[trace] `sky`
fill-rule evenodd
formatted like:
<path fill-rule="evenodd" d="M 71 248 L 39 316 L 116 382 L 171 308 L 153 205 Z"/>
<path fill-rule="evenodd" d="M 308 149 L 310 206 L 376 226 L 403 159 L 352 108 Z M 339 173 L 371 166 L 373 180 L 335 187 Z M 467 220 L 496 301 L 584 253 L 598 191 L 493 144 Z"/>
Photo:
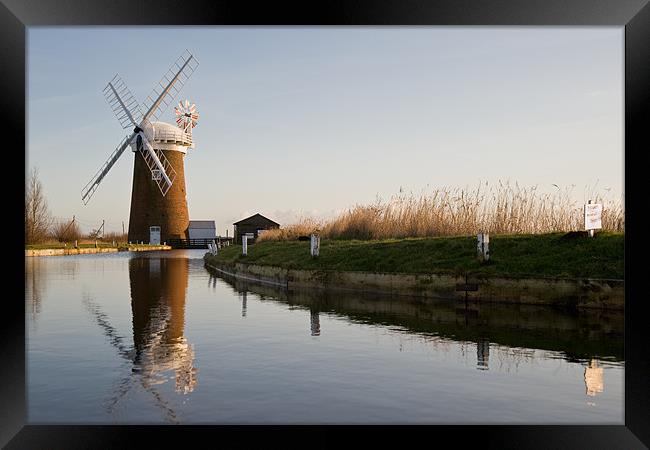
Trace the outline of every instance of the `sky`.
<path fill-rule="evenodd" d="M 80 192 L 128 132 L 120 127 L 101 91 L 117 72 L 141 104 L 174 61 L 188 48 L 200 64 L 175 100 L 188 99 L 196 104 L 201 117 L 192 134 L 197 148 L 189 150 L 185 160 L 186 188 L 190 220 L 216 220 L 218 234 L 232 233 L 233 222 L 258 212 L 284 225 L 305 217 L 328 219 L 353 206 L 390 198 L 401 191 L 420 192 L 445 187 L 473 188 L 481 182 L 509 181 L 545 192 L 573 186 L 574 200 L 585 203 L 587 187 L 615 200 L 622 200 L 624 177 L 624 27 L 234 27 L 230 26 L 186 27 L 29 27 L 27 31 L 27 169 L 37 168 L 52 215 L 61 220 L 75 216 L 85 232 L 106 221 L 106 231 L 121 231 L 123 221 L 128 230 L 134 156 L 128 148 L 101 183 L 88 205 L 83 205 Z M 173 123 L 173 103 L 158 119 Z"/>

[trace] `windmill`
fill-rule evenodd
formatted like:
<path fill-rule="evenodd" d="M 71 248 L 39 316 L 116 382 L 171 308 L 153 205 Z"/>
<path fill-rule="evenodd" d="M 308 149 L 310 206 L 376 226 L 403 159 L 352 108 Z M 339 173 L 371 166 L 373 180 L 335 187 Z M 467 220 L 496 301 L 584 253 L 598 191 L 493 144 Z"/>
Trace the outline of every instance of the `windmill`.
<path fill-rule="evenodd" d="M 186 49 L 161 79 L 145 102 L 143 110 L 119 75 L 115 75 L 102 91 L 123 129 L 132 128 L 82 191 L 82 203 L 87 204 L 109 171 L 129 146 L 135 154 L 128 238 L 132 242 L 147 242 L 156 244 L 173 239 L 187 239 L 189 218 L 185 188 L 184 163 L 183 159 L 189 148 L 194 148 L 191 131 L 196 125 L 198 118 L 195 105 L 185 101 L 177 106 L 178 126 L 157 120 L 181 89 L 198 66 L 198 60 Z"/>

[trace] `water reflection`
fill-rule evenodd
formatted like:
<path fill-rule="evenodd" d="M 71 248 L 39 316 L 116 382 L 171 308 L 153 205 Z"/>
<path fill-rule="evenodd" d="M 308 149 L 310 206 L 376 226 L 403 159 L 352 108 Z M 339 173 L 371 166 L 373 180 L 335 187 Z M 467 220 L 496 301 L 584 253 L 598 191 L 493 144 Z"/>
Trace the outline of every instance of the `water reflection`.
<path fill-rule="evenodd" d="M 188 282 L 189 260 L 184 258 L 134 258 L 129 261 L 129 268 L 134 341 L 136 352 L 134 361 L 136 370 L 146 375 L 148 379 L 160 378 L 158 374 L 169 371 L 175 372 L 176 392 L 187 393 L 193 391 L 196 384 L 196 370 L 193 366 L 194 352 L 192 347 L 184 336 L 186 291 Z"/>
<path fill-rule="evenodd" d="M 594 359 L 589 361 L 588 365 L 585 369 L 584 376 L 586 391 L 587 396 L 595 396 L 600 393 L 602 393 L 604 389 L 603 372 L 603 368 L 598 366 L 598 361 Z"/>
<path fill-rule="evenodd" d="M 47 297 L 46 288 L 47 278 L 44 274 L 48 271 L 52 271 L 52 274 L 56 279 L 68 281 L 75 280 L 79 267 L 79 260 L 75 258 L 65 258 L 58 256 L 46 257 L 25 257 L 25 311 L 35 329 L 42 310 L 43 298 Z M 51 266 L 56 266 L 54 271 Z M 56 260 L 56 264 L 51 263 Z"/>
<path fill-rule="evenodd" d="M 36 325 L 36 321 L 41 311 L 42 305 L 44 277 L 40 276 L 40 272 L 43 270 L 41 266 L 42 264 L 41 258 L 35 257 L 26 258 L 25 269 L 25 283 L 26 311 L 30 316 L 31 321 L 34 326 Z"/>
<path fill-rule="evenodd" d="M 319 312 L 317 309 L 311 308 L 310 311 L 310 322 L 311 336 L 319 336 L 320 334 L 320 327 Z"/>
<path fill-rule="evenodd" d="M 619 311 L 594 310 L 572 311 L 533 305 L 471 304 L 467 306 L 451 301 L 361 294 L 357 293 L 301 290 L 290 291 L 269 285 L 238 279 L 209 270 L 211 283 L 214 287 L 217 278 L 221 279 L 237 293 L 250 292 L 258 295 L 262 301 L 273 301 L 286 303 L 289 309 L 302 308 L 309 311 L 311 336 L 320 336 L 320 315 L 325 314 L 342 317 L 353 322 L 382 325 L 396 331 L 402 330 L 409 336 L 418 336 L 437 348 L 444 350 L 445 342 L 453 341 L 472 344 L 476 351 L 476 369 L 488 372 L 496 357 L 496 370 L 505 371 L 517 370 L 520 363 L 540 357 L 540 351 L 551 351 L 543 357 L 558 357 L 568 361 L 585 364 L 589 361 L 595 361 L 586 369 L 585 378 L 590 383 L 603 371 L 594 365 L 599 361 L 614 364 L 623 362 L 623 314 Z M 594 388 L 588 388 L 588 392 L 598 392 L 598 383 L 593 381 Z"/>
<path fill-rule="evenodd" d="M 243 291 L 241 295 L 242 297 L 242 311 L 241 313 L 242 317 L 246 317 L 247 299 L 247 291 Z"/>
<path fill-rule="evenodd" d="M 69 256 L 38 260 L 26 273 L 26 320 L 37 318 L 38 327 L 28 327 L 29 421 L 52 423 L 71 420 L 81 423 L 170 423 L 266 423 L 344 423 L 362 419 L 368 422 L 462 423 L 466 420 L 511 423 L 555 420 L 568 423 L 621 421 L 623 381 L 623 315 L 605 311 L 570 312 L 540 307 L 455 302 L 337 292 L 292 291 L 208 276 L 201 257 L 181 251 L 161 253 Z"/>
<path fill-rule="evenodd" d="M 131 373 L 117 385 L 113 396 L 108 403 L 108 409 L 112 412 L 135 383 L 139 383 L 143 389 L 152 395 L 156 404 L 170 421 L 177 422 L 177 415 L 154 386 L 166 383 L 168 373 L 173 373 L 175 380 L 175 392 L 188 395 L 197 385 L 197 370 L 194 366 L 194 349 L 184 336 L 186 291 L 188 282 L 189 259 L 183 258 L 141 258 L 129 259 L 129 271 L 133 333 L 133 345 L 128 347 L 99 305 L 86 294 L 83 301 L 88 310 L 94 317 L 98 325 L 121 356 L 131 362 Z"/>
<path fill-rule="evenodd" d="M 488 370 L 489 366 L 489 346 L 490 344 L 488 340 L 484 339 L 480 339 L 477 343 L 477 369 L 482 370 Z"/>

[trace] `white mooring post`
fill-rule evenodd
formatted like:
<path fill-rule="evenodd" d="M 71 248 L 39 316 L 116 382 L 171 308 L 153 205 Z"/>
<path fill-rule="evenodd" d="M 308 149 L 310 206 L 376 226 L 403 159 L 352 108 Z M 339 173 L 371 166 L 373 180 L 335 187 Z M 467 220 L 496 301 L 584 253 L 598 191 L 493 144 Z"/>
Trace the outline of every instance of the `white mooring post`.
<path fill-rule="evenodd" d="M 248 235 L 244 234 L 243 236 L 242 234 L 242 255 L 247 255 L 247 245 Z"/>
<path fill-rule="evenodd" d="M 477 245 L 477 252 L 478 258 L 482 261 L 488 261 L 490 256 L 489 247 L 489 233 L 479 233 L 477 236 L 478 240 Z"/>
<path fill-rule="evenodd" d="M 319 256 L 320 240 L 320 236 L 319 235 L 311 234 L 311 244 L 310 248 L 311 256 L 315 257 Z"/>

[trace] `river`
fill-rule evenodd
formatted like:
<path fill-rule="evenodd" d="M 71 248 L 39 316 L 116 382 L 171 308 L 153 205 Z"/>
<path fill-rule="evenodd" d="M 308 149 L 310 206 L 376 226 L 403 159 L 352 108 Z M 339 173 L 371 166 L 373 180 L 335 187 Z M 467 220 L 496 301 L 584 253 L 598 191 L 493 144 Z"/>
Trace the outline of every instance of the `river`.
<path fill-rule="evenodd" d="M 535 306 L 469 303 L 346 293 L 294 292 L 222 277 L 205 268 L 202 257 L 205 249 L 25 258 L 27 398 L 29 424 L 572 424 L 624 424 L 624 400 L 623 313 L 611 311 L 567 311 Z"/>

